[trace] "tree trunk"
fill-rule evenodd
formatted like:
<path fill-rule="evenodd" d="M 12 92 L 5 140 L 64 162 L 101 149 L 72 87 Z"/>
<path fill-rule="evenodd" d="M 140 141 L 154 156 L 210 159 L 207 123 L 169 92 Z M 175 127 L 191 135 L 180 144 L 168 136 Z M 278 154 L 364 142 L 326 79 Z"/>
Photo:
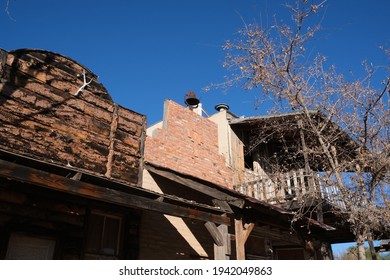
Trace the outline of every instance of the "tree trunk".
<path fill-rule="evenodd" d="M 358 260 L 366 260 L 365 250 L 364 245 L 364 238 L 362 236 L 358 236 L 357 240 L 358 252 Z"/>
<path fill-rule="evenodd" d="M 373 240 L 370 239 L 368 242 L 370 250 L 371 256 L 372 256 L 372 260 L 377 260 L 377 257 L 374 245 Z"/>

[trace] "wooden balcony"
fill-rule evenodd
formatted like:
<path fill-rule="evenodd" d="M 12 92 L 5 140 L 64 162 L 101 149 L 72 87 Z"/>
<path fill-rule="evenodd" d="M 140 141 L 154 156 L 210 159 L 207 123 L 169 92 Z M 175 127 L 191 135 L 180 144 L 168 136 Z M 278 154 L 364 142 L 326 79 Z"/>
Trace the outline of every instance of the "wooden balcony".
<path fill-rule="evenodd" d="M 263 171 L 257 172 L 249 169 L 245 169 L 244 183 L 235 186 L 235 190 L 250 197 L 273 204 L 283 204 L 299 199 L 319 198 L 327 200 L 327 202 L 344 210 L 345 206 L 344 203 L 338 198 L 339 190 L 333 186 L 324 186 L 321 182 L 321 178 L 320 174 L 312 173 L 312 175 L 307 174 L 304 169 L 292 170 L 286 173 L 268 174 Z"/>

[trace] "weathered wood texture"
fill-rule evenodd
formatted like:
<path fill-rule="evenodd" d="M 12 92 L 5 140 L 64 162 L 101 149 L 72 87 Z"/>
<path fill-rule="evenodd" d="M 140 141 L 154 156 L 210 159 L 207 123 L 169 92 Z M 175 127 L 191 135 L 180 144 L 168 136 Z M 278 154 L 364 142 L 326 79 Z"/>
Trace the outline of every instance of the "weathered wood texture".
<path fill-rule="evenodd" d="M 4 177 L 8 179 L 27 183 L 73 195 L 77 195 L 85 198 L 104 202 L 121 206 L 139 209 L 155 211 L 171 215 L 205 221 L 209 221 L 220 224 L 230 225 L 230 218 L 211 213 L 158 201 L 154 199 L 144 197 L 107 188 L 100 187 L 89 183 L 71 179 L 47 172 L 5 161 L 0 159 L 0 177 Z"/>
<path fill-rule="evenodd" d="M 19 217 L 20 219 L 24 219 L 28 218 L 30 222 L 38 220 L 52 223 L 52 228 L 55 225 L 61 228 L 66 226 L 62 224 L 79 227 L 84 227 L 84 223 L 86 211 L 85 206 L 80 206 L 79 204 L 68 201 L 65 202 L 59 199 L 61 195 L 47 199 L 47 197 L 41 197 L 33 193 L 23 192 L 16 186 L 5 188 L 0 179 L 1 186 L 0 191 L 0 213 L 9 216 L 10 218 L 15 217 Z M 0 226 L 5 225 L 0 222 Z"/>
<path fill-rule="evenodd" d="M 235 228 L 236 246 L 236 250 L 237 260 L 244 260 L 246 259 L 245 250 L 245 244 L 252 231 L 254 227 L 254 223 L 243 223 L 242 219 L 236 219 L 235 222 Z"/>
<path fill-rule="evenodd" d="M 218 230 L 221 236 L 222 240 L 221 239 L 222 244 L 220 247 L 218 244 L 214 244 L 214 259 L 217 260 L 229 260 L 231 255 L 231 241 L 230 236 L 228 232 L 228 227 L 225 225 L 220 225 L 215 229 Z"/>
<path fill-rule="evenodd" d="M 143 159 L 143 149 L 145 137 L 146 119 L 143 115 L 133 112 L 114 103 L 103 85 L 97 82 L 97 76 L 78 63 L 66 57 L 46 51 L 30 50 L 19 50 L 7 53 L 2 51 L 0 74 L 0 148 L 38 159 L 63 165 L 70 165 L 80 169 L 85 172 L 116 179 L 135 185 L 140 185 Z M 88 82 L 94 80 L 78 94 L 76 94 L 83 85 L 84 73 Z"/>

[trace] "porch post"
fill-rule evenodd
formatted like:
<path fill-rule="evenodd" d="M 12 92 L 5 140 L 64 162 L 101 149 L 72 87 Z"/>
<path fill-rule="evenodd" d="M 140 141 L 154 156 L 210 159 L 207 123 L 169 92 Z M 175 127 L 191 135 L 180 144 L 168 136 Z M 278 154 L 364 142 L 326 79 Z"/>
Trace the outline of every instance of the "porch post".
<path fill-rule="evenodd" d="M 236 217 L 235 222 L 235 227 L 236 247 L 236 254 L 237 260 L 245 260 L 245 244 L 250 234 L 254 227 L 254 223 L 243 223 L 242 218 L 238 219 Z"/>
<path fill-rule="evenodd" d="M 206 222 L 205 225 L 206 229 L 208 230 L 214 241 L 214 259 L 217 260 L 228 260 L 230 259 L 231 251 L 231 244 L 230 235 L 228 232 L 228 226 L 223 224 L 216 226 L 214 223 L 210 222 Z"/>

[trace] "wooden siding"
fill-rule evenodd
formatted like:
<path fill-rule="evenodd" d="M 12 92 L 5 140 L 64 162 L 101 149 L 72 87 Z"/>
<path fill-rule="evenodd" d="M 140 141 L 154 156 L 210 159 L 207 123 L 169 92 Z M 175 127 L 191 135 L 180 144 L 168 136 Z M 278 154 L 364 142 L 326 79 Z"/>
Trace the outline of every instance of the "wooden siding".
<path fill-rule="evenodd" d="M 146 260 L 168 260 L 209 259 L 214 259 L 213 246 L 213 240 L 211 236 L 207 231 L 203 223 L 192 220 L 178 218 L 149 211 L 144 211 L 141 219 L 140 230 L 140 244 L 139 259 Z"/>
<path fill-rule="evenodd" d="M 13 234 L 23 234 L 23 236 L 29 236 L 46 238 L 56 241 L 54 259 L 83 259 L 89 257 L 85 255 L 84 246 L 88 238 L 87 234 L 89 225 L 90 212 L 97 212 L 109 215 L 115 215 L 123 217 L 123 241 L 121 244 L 120 253 L 117 257 L 121 259 L 133 259 L 138 257 L 138 228 L 140 211 L 122 207 L 115 206 L 111 204 L 88 200 L 84 198 L 63 193 L 32 186 L 25 183 L 20 183 L 0 177 L 0 259 L 6 258 L 9 241 Z M 30 258 L 31 248 L 28 246 L 23 248 L 26 255 Z M 102 258 L 105 256 L 98 256 Z"/>
<path fill-rule="evenodd" d="M 0 149 L 12 152 L 48 162 L 79 169 L 84 172 L 115 179 L 134 185 L 141 186 L 143 154 L 146 124 L 146 117 L 122 107 L 114 103 L 103 85 L 97 82 L 97 76 L 80 64 L 61 55 L 45 51 L 33 50 L 19 50 L 11 52 L 1 51 L 0 85 Z M 80 92 L 76 94 L 83 85 L 84 73 L 86 81 L 93 81 Z"/>

